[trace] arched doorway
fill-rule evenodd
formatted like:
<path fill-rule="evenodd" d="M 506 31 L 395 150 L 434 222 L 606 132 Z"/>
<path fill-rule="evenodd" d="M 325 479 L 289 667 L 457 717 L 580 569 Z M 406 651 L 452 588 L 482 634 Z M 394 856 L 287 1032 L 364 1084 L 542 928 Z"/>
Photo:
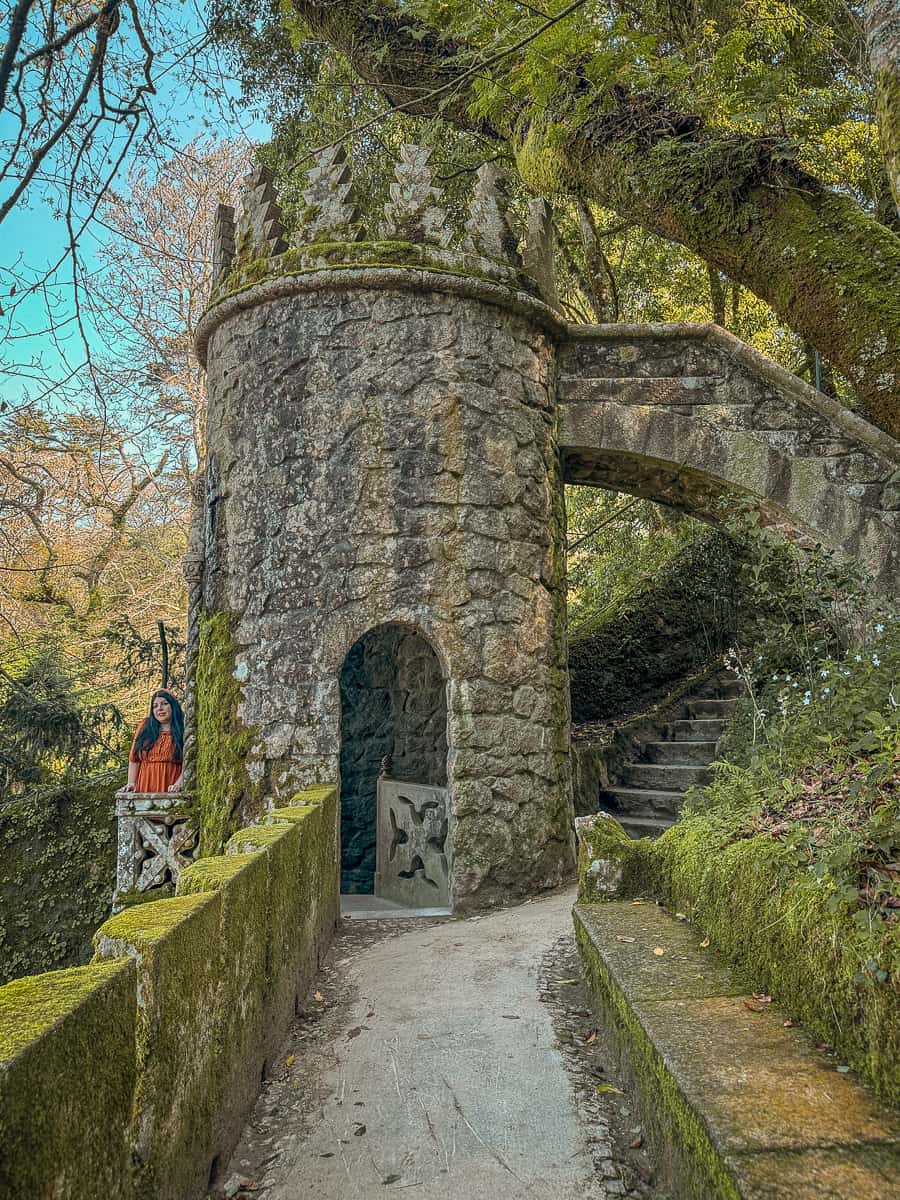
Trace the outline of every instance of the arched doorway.
<path fill-rule="evenodd" d="M 370 630 L 349 649 L 340 674 L 341 720 L 341 890 L 342 894 L 377 893 L 423 907 L 447 903 L 447 869 L 445 848 L 447 817 L 447 718 L 445 683 L 438 657 L 427 640 L 413 628 L 393 623 Z M 376 887 L 376 867 L 384 866 L 381 885 Z M 379 780 L 381 776 L 382 816 L 379 826 Z"/>

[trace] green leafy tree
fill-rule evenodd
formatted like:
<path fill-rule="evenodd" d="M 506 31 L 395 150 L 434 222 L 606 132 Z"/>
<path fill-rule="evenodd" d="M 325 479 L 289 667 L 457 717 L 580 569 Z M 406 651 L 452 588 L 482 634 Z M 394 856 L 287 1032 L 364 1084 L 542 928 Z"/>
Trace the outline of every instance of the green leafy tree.
<path fill-rule="evenodd" d="M 312 93 L 327 73 L 337 80 L 334 126 L 323 142 L 346 136 L 378 141 L 399 117 L 446 123 L 472 139 L 484 155 L 501 155 L 514 161 L 526 187 L 568 203 L 573 197 L 698 255 L 711 270 L 711 289 L 739 286 L 765 302 L 797 337 L 796 349 L 818 347 L 848 380 L 864 413 L 884 429 L 900 435 L 900 240 L 885 162 L 879 149 L 862 7 L 843 0 L 700 0 L 692 4 L 582 0 L 541 6 L 506 0 L 488 6 L 464 0 L 348 0 L 340 5 L 314 0 L 251 7 L 215 0 L 218 28 L 246 63 L 249 81 L 277 96 L 276 80 L 296 80 L 279 99 L 297 120 Z M 383 99 L 380 113 L 366 99 L 374 88 Z"/>
<path fill-rule="evenodd" d="M 13 670 L 0 669 L 0 797 L 10 798 L 40 784 L 77 777 L 111 765 L 121 751 L 123 716 L 115 705 L 98 699 L 95 690 L 79 690 L 60 662 L 60 649 L 44 641 Z"/>

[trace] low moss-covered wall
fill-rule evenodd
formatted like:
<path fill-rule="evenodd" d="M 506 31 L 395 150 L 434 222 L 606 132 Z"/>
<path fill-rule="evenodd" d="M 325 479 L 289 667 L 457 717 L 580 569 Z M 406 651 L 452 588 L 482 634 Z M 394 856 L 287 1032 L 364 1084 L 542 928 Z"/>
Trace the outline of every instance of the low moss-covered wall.
<path fill-rule="evenodd" d="M 110 912 L 116 867 L 115 788 L 124 782 L 123 771 L 109 772 L 59 788 L 37 791 L 0 807 L 0 984 L 17 977 L 86 963 L 92 954 L 91 934 Z"/>
<path fill-rule="evenodd" d="M 19 979 L 0 989 L 0 1196 L 33 1200 L 95 1200 L 99 1197 L 132 1197 L 128 1129 L 135 1075 L 135 1023 L 137 1010 L 134 965 L 126 958 Z"/>
<path fill-rule="evenodd" d="M 236 833 L 223 856 L 204 858 L 183 872 L 177 896 L 129 908 L 108 920 L 95 934 L 96 957 L 90 967 L 14 981 L 0 990 L 0 1194 L 80 1200 L 103 1194 L 127 1200 L 191 1200 L 203 1197 L 227 1158 L 302 994 L 315 973 L 338 916 L 337 790 L 324 784 L 297 795 L 292 804 L 267 816 L 263 825 Z"/>
<path fill-rule="evenodd" d="M 689 814 L 656 841 L 629 839 L 615 820 L 606 816 L 580 823 L 579 900 L 589 902 L 617 897 L 654 896 L 683 914 L 709 938 L 712 948 L 740 970 L 750 990 L 764 990 L 820 1040 L 833 1047 L 844 1062 L 863 1073 L 883 1100 L 900 1105 L 900 925 L 889 924 L 877 948 L 851 913 L 828 904 L 834 887 L 810 871 L 787 867 L 776 843 L 762 835 L 734 840 L 732 827 L 702 814 Z"/>
<path fill-rule="evenodd" d="M 641 1117 L 654 1146 L 665 1147 L 667 1181 L 677 1182 L 679 1200 L 741 1200 L 741 1196 L 715 1148 L 701 1118 L 685 1100 L 660 1054 L 597 951 L 576 909 L 573 915 L 579 953 L 588 988 L 604 1027 L 614 1056 L 617 1076 L 625 1079 L 643 1100 Z"/>

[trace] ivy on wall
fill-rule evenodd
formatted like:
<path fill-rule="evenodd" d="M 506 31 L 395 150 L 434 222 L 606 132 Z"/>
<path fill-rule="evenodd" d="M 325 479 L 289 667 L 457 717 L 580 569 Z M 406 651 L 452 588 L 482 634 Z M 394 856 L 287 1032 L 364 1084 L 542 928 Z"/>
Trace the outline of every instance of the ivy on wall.
<path fill-rule="evenodd" d="M 0 807 L 0 984 L 19 976 L 84 963 L 90 958 L 92 934 L 109 914 L 115 882 L 116 856 L 114 791 L 122 782 L 122 771 L 110 771 L 56 788 L 33 792 Z"/>

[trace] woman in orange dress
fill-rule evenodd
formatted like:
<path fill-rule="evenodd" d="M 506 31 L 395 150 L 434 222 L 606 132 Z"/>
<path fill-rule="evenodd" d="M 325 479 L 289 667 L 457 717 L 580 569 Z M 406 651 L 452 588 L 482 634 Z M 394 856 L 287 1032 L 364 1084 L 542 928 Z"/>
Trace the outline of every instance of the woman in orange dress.
<path fill-rule="evenodd" d="M 159 690 L 152 696 L 149 714 L 137 729 L 129 759 L 128 780 L 123 792 L 150 793 L 177 792 L 181 786 L 183 762 L 184 722 L 181 706 L 173 694 L 166 690 Z"/>

